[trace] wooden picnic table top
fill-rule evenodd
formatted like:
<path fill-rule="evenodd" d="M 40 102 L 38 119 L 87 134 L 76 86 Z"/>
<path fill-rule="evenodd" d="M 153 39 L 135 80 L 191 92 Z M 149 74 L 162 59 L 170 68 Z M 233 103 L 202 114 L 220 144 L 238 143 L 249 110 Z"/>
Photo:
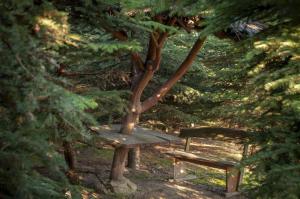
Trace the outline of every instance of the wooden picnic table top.
<path fill-rule="evenodd" d="M 111 125 L 105 125 L 90 127 L 90 131 L 91 130 L 97 134 L 98 136 L 106 141 L 111 145 L 115 147 L 122 147 L 133 148 L 137 146 L 146 146 L 162 144 L 166 144 L 177 143 L 181 142 L 181 139 L 176 136 L 170 135 L 159 131 L 155 131 L 150 129 L 138 126 L 137 125 L 134 129 L 133 134 L 128 135 L 119 133 L 121 126 L 120 124 L 115 124 Z"/>

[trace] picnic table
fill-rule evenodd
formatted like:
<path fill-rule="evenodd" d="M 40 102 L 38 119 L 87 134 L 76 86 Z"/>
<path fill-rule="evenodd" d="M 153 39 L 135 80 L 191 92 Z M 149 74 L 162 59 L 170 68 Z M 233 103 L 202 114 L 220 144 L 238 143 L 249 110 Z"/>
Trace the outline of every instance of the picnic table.
<path fill-rule="evenodd" d="M 119 133 L 121 126 L 120 124 L 114 124 L 112 125 L 105 125 L 90 127 L 90 130 L 94 132 L 98 136 L 103 139 L 109 144 L 116 148 L 120 147 L 133 148 L 140 146 L 146 146 L 159 145 L 175 143 L 180 143 L 181 139 L 176 136 L 171 135 L 158 131 L 154 131 L 154 130 L 138 126 L 135 127 L 132 134 L 128 135 L 129 134 L 123 134 Z"/>

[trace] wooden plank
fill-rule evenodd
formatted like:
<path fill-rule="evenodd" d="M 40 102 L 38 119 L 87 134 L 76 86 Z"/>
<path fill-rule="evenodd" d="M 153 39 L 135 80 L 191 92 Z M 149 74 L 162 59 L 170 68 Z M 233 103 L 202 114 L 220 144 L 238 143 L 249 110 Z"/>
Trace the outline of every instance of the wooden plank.
<path fill-rule="evenodd" d="M 141 127 L 138 127 L 134 128 L 134 130 L 133 134 L 128 135 L 119 133 L 120 128 L 121 126 L 117 124 L 117 125 L 108 126 L 106 125 L 94 127 L 90 127 L 91 130 L 96 133 L 99 138 L 101 138 L 108 142 L 108 144 L 110 144 L 115 147 L 122 147 L 133 148 L 141 145 L 146 146 L 160 144 L 167 144 L 181 142 L 181 141 L 182 140 L 175 136 L 169 135 L 164 133 Z"/>
<path fill-rule="evenodd" d="M 235 167 L 236 163 L 228 161 L 219 160 L 215 158 L 214 159 L 212 158 L 210 159 L 204 158 L 194 154 L 181 151 L 169 151 L 171 152 L 167 152 L 166 154 L 171 156 L 177 159 L 177 160 L 184 161 L 188 162 L 202 165 L 220 169 L 227 170 L 227 168 L 230 168 Z"/>
<path fill-rule="evenodd" d="M 180 134 L 179 137 L 185 138 L 189 137 L 208 138 L 216 140 L 225 141 L 236 141 L 243 142 L 247 141 L 250 136 L 250 133 L 242 130 L 226 128 L 216 127 L 204 127 L 200 128 L 184 128 L 180 130 Z"/>

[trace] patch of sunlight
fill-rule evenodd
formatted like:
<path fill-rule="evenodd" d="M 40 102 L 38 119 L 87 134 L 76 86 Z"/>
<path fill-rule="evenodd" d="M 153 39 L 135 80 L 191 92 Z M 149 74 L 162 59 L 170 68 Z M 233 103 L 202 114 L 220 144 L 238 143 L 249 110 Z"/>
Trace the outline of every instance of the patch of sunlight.
<path fill-rule="evenodd" d="M 55 21 L 51 19 L 42 17 L 39 17 L 37 21 L 38 21 L 40 25 L 48 26 L 46 27 L 49 28 L 53 30 L 55 30 L 59 32 L 59 30 L 66 32 L 70 29 L 69 28 L 68 25 L 63 25 L 59 24 Z"/>
<path fill-rule="evenodd" d="M 259 181 L 258 183 L 257 181 L 252 179 L 251 176 L 252 172 L 247 169 L 246 169 L 244 174 L 243 177 L 240 187 L 241 190 L 245 189 L 249 189 L 251 185 L 252 186 L 257 186 L 259 185 Z"/>
<path fill-rule="evenodd" d="M 81 198 L 84 199 L 100 199 L 101 197 L 91 189 L 84 188 L 81 192 Z"/>
<path fill-rule="evenodd" d="M 196 176 L 197 178 L 190 181 L 195 184 L 199 184 L 206 185 L 223 187 L 226 186 L 226 176 L 225 171 L 209 167 L 199 166 L 196 168 L 190 171 L 191 174 Z"/>
<path fill-rule="evenodd" d="M 77 41 L 82 41 L 82 39 L 80 35 L 76 34 L 68 34 L 68 36 L 69 38 L 74 40 Z"/>
<path fill-rule="evenodd" d="M 300 55 L 296 55 L 292 57 L 291 60 L 299 61 L 300 59 Z"/>
<path fill-rule="evenodd" d="M 259 49 L 268 50 L 269 49 L 269 45 L 267 45 L 267 44 L 260 41 L 256 42 L 254 42 L 254 47 Z"/>
<path fill-rule="evenodd" d="M 249 101 L 249 97 L 246 97 L 242 98 L 242 101 L 245 102 Z"/>
<path fill-rule="evenodd" d="M 294 41 L 290 40 L 288 41 L 280 42 L 281 45 L 279 45 L 283 48 L 284 47 L 297 47 L 298 44 Z"/>
<path fill-rule="evenodd" d="M 217 126 L 219 123 L 217 121 L 211 120 L 213 121 L 205 121 L 205 125 L 208 126 Z"/>
<path fill-rule="evenodd" d="M 176 184 L 166 184 L 167 187 L 174 188 L 181 191 L 184 191 L 187 192 L 185 191 L 190 192 L 198 192 L 196 190 L 188 187 L 183 186 Z"/>
<path fill-rule="evenodd" d="M 207 75 L 209 77 L 216 77 L 217 76 L 215 72 L 211 70 L 210 70 Z"/>
<path fill-rule="evenodd" d="M 259 73 L 266 67 L 265 63 L 261 63 L 257 65 L 254 69 L 249 71 L 248 74 L 250 76 L 251 76 L 255 75 Z"/>
<path fill-rule="evenodd" d="M 42 28 L 46 28 L 44 30 L 46 31 L 47 37 L 52 38 L 49 40 L 54 40 L 56 44 L 63 45 L 66 40 L 66 36 L 69 32 L 70 28 L 68 22 L 67 24 L 68 18 L 68 16 L 63 12 L 49 12 L 47 13 L 46 13 L 42 16 L 37 17 L 36 20 L 37 22 L 35 26 L 35 31 L 37 32 L 41 31 Z M 54 20 L 53 20 L 56 16 L 60 16 L 61 20 L 59 24 Z"/>
<path fill-rule="evenodd" d="M 293 88 L 296 82 L 298 82 L 300 80 L 300 76 L 298 75 L 290 75 L 292 76 L 288 76 L 284 78 L 283 78 L 270 82 L 269 82 L 264 86 L 265 90 L 270 91 L 276 89 L 281 86 L 285 86 L 285 85 L 289 87 L 289 88 Z"/>
<path fill-rule="evenodd" d="M 253 113 L 255 114 L 259 114 L 263 112 L 264 110 L 262 106 L 258 106 L 254 109 Z"/>

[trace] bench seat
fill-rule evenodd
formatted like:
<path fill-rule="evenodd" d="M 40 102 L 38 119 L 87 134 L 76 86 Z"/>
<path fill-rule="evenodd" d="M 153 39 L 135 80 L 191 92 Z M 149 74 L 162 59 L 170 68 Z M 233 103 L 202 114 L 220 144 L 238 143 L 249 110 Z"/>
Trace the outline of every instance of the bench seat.
<path fill-rule="evenodd" d="M 242 159 L 247 156 L 248 150 L 248 145 L 247 143 L 250 137 L 249 133 L 241 130 L 225 128 L 217 127 L 203 127 L 199 128 L 191 128 L 181 129 L 179 136 L 181 138 L 185 138 L 186 142 L 184 151 L 175 150 L 167 152 L 166 154 L 172 157 L 174 161 L 174 180 L 184 180 L 188 177 L 184 177 L 187 173 L 184 168 L 183 162 L 187 162 L 219 169 L 225 170 L 226 174 L 226 189 L 225 196 L 232 196 L 239 193 L 238 188 L 242 180 L 243 174 L 243 168 L 239 168 L 237 165 L 239 164 L 240 160 L 224 160 L 223 157 L 215 158 L 217 157 L 208 157 L 203 153 L 197 154 L 190 152 L 190 148 L 191 138 L 199 138 L 237 143 L 244 145 L 243 150 Z"/>
<path fill-rule="evenodd" d="M 235 162 L 229 161 L 225 161 L 214 158 L 209 158 L 202 157 L 199 155 L 193 154 L 189 152 L 187 152 L 175 150 L 176 151 L 170 151 L 166 152 L 166 154 L 175 158 L 179 160 L 188 162 L 202 165 L 220 169 L 226 170 L 229 168 L 235 167 L 238 164 Z"/>

